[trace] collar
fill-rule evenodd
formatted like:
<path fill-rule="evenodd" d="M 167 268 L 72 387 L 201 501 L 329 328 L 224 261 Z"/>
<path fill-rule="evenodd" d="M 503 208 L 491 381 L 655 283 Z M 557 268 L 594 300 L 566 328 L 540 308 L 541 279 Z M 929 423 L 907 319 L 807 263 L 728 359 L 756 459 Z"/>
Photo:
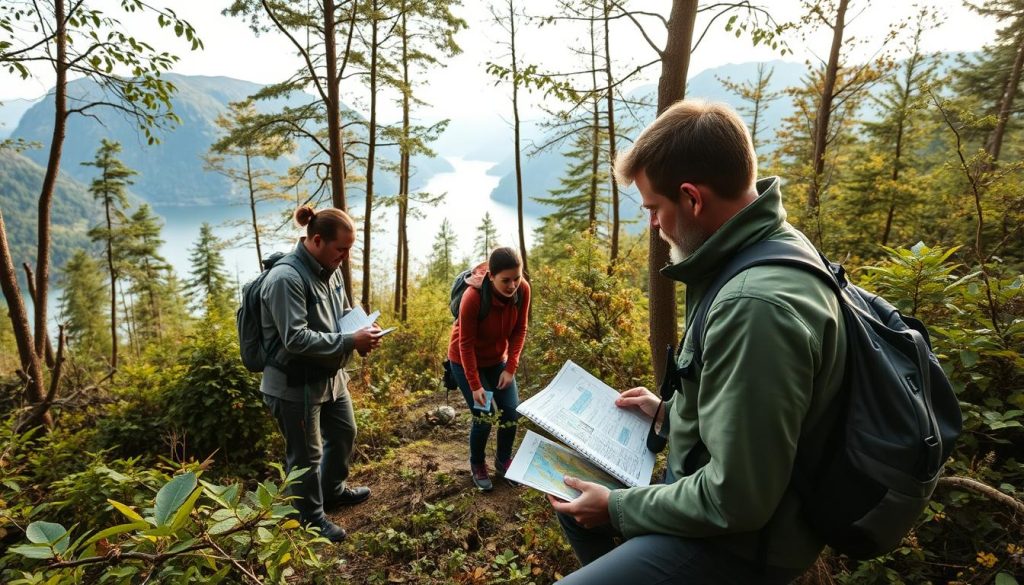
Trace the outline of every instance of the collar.
<path fill-rule="evenodd" d="M 688 284 L 700 282 L 714 275 L 737 252 L 753 243 L 766 239 L 785 223 L 786 213 L 781 201 L 780 180 L 777 176 L 757 180 L 756 186 L 758 197 L 724 224 L 703 244 L 691 255 L 679 263 L 662 268 L 660 272 L 665 277 Z"/>
<path fill-rule="evenodd" d="M 306 238 L 304 236 L 299 238 L 294 253 L 303 263 L 311 273 L 324 280 L 329 279 L 333 271 L 329 271 L 320 264 L 305 247 L 304 242 Z"/>

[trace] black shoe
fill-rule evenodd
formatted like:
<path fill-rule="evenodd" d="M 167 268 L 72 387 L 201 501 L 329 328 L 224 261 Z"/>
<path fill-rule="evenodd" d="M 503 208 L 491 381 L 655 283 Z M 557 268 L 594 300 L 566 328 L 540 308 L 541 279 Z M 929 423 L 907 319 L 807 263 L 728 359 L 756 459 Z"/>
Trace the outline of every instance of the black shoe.
<path fill-rule="evenodd" d="M 317 529 L 320 535 L 333 543 L 338 543 L 342 542 L 346 539 L 347 535 L 346 531 L 326 518 L 316 522 L 312 522 L 308 524 L 309 527 Z"/>
<path fill-rule="evenodd" d="M 342 506 L 354 505 L 361 503 L 369 498 L 371 493 L 369 487 L 358 487 L 354 488 L 345 488 L 341 494 L 327 498 L 325 498 L 324 509 L 333 509 Z"/>

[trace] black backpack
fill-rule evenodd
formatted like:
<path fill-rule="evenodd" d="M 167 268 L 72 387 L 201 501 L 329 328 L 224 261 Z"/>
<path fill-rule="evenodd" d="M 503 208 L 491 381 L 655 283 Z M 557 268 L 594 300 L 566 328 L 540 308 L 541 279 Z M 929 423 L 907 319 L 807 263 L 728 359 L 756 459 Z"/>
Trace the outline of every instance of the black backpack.
<path fill-rule="evenodd" d="M 963 425 L 957 397 L 931 349 L 927 330 L 919 320 L 901 315 L 889 302 L 848 282 L 843 267 L 829 262 L 824 256 L 792 243 L 768 240 L 746 247 L 722 269 L 696 308 L 687 336 L 692 335 L 695 364 L 703 364 L 703 332 L 712 300 L 728 281 L 750 267 L 765 265 L 791 266 L 814 274 L 835 292 L 841 304 L 847 341 L 847 361 L 842 391 L 820 424 L 831 425 L 820 461 L 809 461 L 801 457 L 799 445 L 792 478 L 806 521 L 833 550 L 857 559 L 873 558 L 894 550 L 922 514 Z"/>
<path fill-rule="evenodd" d="M 250 372 L 262 372 L 277 350 L 276 344 L 272 343 L 269 347 L 264 344 L 261 319 L 262 307 L 260 292 L 263 283 L 272 268 L 277 265 L 287 265 L 296 270 L 300 270 L 297 259 L 291 254 L 276 252 L 263 260 L 262 264 L 264 269 L 258 276 L 243 287 L 241 303 L 236 313 L 236 327 L 238 332 L 240 353 L 243 364 Z M 307 306 L 311 293 L 306 285 Z"/>

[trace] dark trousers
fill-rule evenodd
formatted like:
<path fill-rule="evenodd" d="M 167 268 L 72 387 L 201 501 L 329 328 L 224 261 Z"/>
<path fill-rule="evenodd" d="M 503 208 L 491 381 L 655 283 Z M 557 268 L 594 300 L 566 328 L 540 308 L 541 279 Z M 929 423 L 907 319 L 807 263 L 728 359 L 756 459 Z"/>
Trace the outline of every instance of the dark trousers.
<path fill-rule="evenodd" d="M 559 513 L 558 519 L 582 567 L 558 582 L 565 585 L 614 585 L 626 583 L 641 583 L 645 585 L 721 585 L 738 584 L 785 585 L 802 574 L 803 570 L 768 567 L 761 573 L 756 564 L 736 556 L 707 540 L 660 534 L 650 534 L 633 537 L 616 546 L 614 539 L 620 536 L 611 524 L 591 529 L 583 528 L 570 517 Z"/>
<path fill-rule="evenodd" d="M 297 497 L 291 503 L 299 512 L 302 522 L 315 523 L 324 519 L 324 500 L 340 495 L 344 489 L 349 472 L 350 461 L 357 429 L 350 396 L 346 390 L 338 399 L 318 404 L 305 405 L 301 402 L 288 401 L 264 394 L 264 401 L 270 409 L 284 437 L 286 444 L 286 470 L 309 468 L 300 480 L 292 484 L 290 493 Z"/>
<path fill-rule="evenodd" d="M 500 461 L 507 461 L 511 459 L 513 445 L 516 433 L 516 425 L 519 415 L 516 409 L 519 403 L 517 385 L 514 379 L 505 389 L 496 389 L 499 378 L 504 369 L 505 363 L 494 366 L 478 368 L 478 374 L 484 389 L 493 392 L 491 412 L 497 407 L 500 422 L 497 434 L 497 449 L 496 458 Z M 473 422 L 469 436 L 471 464 L 477 465 L 485 463 L 485 452 L 492 425 L 484 416 L 490 413 L 481 412 L 474 402 L 464 368 L 459 364 L 451 362 L 453 376 L 473 415 Z"/>

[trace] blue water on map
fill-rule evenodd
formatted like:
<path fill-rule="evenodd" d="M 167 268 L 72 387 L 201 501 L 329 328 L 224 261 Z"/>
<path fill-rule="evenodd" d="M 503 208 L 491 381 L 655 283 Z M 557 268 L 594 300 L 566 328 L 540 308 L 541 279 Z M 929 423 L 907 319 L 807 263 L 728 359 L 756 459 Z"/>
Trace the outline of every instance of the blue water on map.
<path fill-rule="evenodd" d="M 619 443 L 625 446 L 629 444 L 629 440 L 631 436 L 631 432 L 629 428 L 624 427 L 620 429 L 618 440 Z"/>

